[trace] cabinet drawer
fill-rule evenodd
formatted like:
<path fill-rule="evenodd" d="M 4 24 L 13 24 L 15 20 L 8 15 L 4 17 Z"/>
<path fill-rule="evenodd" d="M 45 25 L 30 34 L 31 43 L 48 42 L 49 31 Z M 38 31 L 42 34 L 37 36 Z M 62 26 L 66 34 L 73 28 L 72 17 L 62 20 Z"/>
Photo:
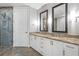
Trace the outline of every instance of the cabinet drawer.
<path fill-rule="evenodd" d="M 78 49 L 79 46 L 72 44 L 64 43 L 64 48 L 74 49 Z"/>
<path fill-rule="evenodd" d="M 79 54 L 79 46 L 71 44 L 65 43 L 64 46 L 64 55 L 67 56 L 78 56 Z"/>

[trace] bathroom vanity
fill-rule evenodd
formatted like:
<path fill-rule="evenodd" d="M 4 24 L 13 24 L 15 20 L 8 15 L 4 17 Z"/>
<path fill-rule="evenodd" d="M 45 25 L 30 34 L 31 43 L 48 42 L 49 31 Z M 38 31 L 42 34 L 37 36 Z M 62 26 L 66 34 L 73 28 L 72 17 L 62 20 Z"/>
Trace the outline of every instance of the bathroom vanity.
<path fill-rule="evenodd" d="M 45 56 L 78 56 L 79 54 L 79 36 L 75 36 L 69 35 L 65 33 L 55 33 L 41 32 L 33 32 L 35 33 L 30 33 L 30 43 L 31 47 L 37 51 L 41 54 Z"/>
<path fill-rule="evenodd" d="M 37 51 L 41 54 L 45 56 L 79 56 L 79 20 L 78 22 L 79 16 L 78 18 L 79 14 L 77 15 L 75 14 L 79 13 L 79 9 L 78 7 L 79 5 L 71 4 L 67 3 L 69 4 L 65 3 L 62 3 L 58 4 L 52 7 L 52 11 L 51 12 L 52 14 L 50 14 L 50 13 L 51 6 L 50 9 L 48 7 L 45 9 L 44 8 L 43 12 L 40 10 L 41 12 L 39 12 L 40 17 L 39 15 L 40 21 L 40 26 L 39 30 L 41 31 L 37 32 L 30 33 L 30 43 L 31 47 Z M 76 8 L 76 10 L 73 9 Z M 44 10 L 48 10 L 46 11 L 44 11 Z M 43 9 L 43 7 L 41 8 Z M 52 15 L 52 17 L 50 16 Z M 47 21 L 44 21 L 45 20 Z M 69 35 L 70 34 L 72 35 Z"/>

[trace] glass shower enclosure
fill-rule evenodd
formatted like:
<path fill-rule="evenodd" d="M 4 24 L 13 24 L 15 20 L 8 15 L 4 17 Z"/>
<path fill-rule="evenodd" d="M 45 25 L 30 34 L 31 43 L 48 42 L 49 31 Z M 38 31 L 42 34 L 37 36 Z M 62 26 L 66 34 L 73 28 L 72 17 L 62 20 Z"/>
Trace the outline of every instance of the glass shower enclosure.
<path fill-rule="evenodd" d="M 11 7 L 0 7 L 0 48 L 9 48 L 13 46 L 13 8 Z"/>

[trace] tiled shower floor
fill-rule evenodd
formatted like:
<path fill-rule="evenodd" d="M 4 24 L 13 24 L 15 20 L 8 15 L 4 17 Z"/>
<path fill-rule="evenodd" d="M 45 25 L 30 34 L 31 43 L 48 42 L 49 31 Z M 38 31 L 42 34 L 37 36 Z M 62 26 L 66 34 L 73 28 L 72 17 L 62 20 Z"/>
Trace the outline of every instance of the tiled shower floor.
<path fill-rule="evenodd" d="M 10 49 L 2 48 L 4 49 L 0 48 L 0 56 L 40 56 L 42 55 L 38 53 L 38 52 L 31 48 L 21 47 L 17 47 Z"/>

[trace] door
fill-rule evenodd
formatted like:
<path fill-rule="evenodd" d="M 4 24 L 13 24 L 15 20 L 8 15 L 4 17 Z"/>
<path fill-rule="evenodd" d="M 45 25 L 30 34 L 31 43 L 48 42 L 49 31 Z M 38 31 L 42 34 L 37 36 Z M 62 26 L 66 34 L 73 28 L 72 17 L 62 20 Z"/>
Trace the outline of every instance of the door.
<path fill-rule="evenodd" d="M 13 45 L 13 21 L 12 23 L 13 17 L 13 8 L 11 7 L 2 7 L 4 8 L 0 8 L 0 47 L 12 47 Z"/>
<path fill-rule="evenodd" d="M 29 46 L 28 42 L 29 44 L 29 34 L 25 32 L 28 32 L 28 27 L 29 25 L 27 19 L 28 21 L 28 17 L 26 16 L 28 16 L 27 12 L 28 14 L 27 10 L 28 12 L 27 7 L 14 7 L 13 12 L 14 10 L 13 17 L 14 15 L 13 19 L 14 17 L 13 28 L 13 37 L 14 35 L 13 39 L 14 41 L 13 42 L 13 46 L 16 47 L 28 47 Z"/>

